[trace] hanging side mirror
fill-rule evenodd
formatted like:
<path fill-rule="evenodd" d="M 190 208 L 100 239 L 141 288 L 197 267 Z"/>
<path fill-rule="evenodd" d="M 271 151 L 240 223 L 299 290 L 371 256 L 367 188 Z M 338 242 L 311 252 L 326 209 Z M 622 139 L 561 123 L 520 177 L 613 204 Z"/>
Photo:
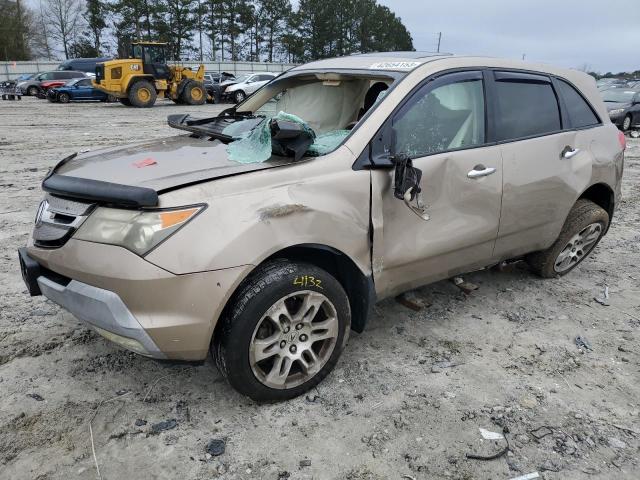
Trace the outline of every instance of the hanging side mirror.
<path fill-rule="evenodd" d="M 425 221 L 431 219 L 426 212 L 427 207 L 422 200 L 422 192 L 421 187 L 422 171 L 414 167 L 410 156 L 403 152 L 396 153 L 396 131 L 392 129 L 392 148 L 393 152 L 390 157 L 394 163 L 394 195 L 397 199 L 401 199 L 410 210 Z"/>

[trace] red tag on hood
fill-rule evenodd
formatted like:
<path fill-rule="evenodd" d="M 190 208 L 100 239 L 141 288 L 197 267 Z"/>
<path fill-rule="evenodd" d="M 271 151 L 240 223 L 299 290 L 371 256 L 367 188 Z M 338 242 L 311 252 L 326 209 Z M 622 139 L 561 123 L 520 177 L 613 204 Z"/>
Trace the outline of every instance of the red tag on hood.
<path fill-rule="evenodd" d="M 141 168 L 149 166 L 156 165 L 157 161 L 151 158 L 146 158 L 144 159 L 133 163 L 133 165 L 137 168 Z"/>

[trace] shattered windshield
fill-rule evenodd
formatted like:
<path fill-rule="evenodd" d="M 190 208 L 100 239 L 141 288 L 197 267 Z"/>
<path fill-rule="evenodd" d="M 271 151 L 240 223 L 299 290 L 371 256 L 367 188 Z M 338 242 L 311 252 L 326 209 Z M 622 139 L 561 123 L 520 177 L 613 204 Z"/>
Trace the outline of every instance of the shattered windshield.
<path fill-rule="evenodd" d="M 372 71 L 364 73 L 340 73 L 308 72 L 281 77 L 269 83 L 236 107 L 227 110 L 217 117 L 198 119 L 193 119 L 188 115 L 173 115 L 169 117 L 169 125 L 201 135 L 208 135 L 227 144 L 228 159 L 241 163 L 255 163 L 264 162 L 275 157 L 293 157 L 295 162 L 305 156 L 321 156 L 330 153 L 340 146 L 346 138 L 368 113 L 373 110 L 384 97 L 392 84 L 404 75 L 397 72 Z"/>
<path fill-rule="evenodd" d="M 251 163 L 267 161 L 272 155 L 293 156 L 297 159 L 303 156 L 320 156 L 331 152 L 338 147 L 367 112 L 382 99 L 393 80 L 353 76 L 345 77 L 335 76 L 331 79 L 321 79 L 307 76 L 302 78 L 286 79 L 281 84 L 281 88 L 272 87 L 273 93 L 260 100 L 243 104 L 242 111 L 265 120 L 250 130 L 242 128 L 241 123 L 229 125 L 223 133 L 233 138 L 227 149 L 230 159 L 243 163 Z M 249 106 L 253 107 L 250 112 L 245 109 Z"/>

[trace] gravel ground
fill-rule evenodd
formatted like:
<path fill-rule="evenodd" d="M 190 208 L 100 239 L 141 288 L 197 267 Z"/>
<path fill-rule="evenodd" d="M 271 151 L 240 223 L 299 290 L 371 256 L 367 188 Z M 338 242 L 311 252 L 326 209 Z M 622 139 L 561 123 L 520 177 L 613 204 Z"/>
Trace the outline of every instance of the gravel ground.
<path fill-rule="evenodd" d="M 540 280 L 520 264 L 466 275 L 465 279 L 480 286 L 468 296 L 446 280 L 413 292 L 432 305 L 415 312 L 390 299 L 379 304 L 366 332 L 353 336 L 335 371 L 312 393 L 284 404 L 258 405 L 232 391 L 209 360 L 201 367 L 163 364 L 134 355 L 108 343 L 43 297 L 29 299 L 17 268 L 16 248 L 25 244 L 41 195 L 39 184 L 49 167 L 69 153 L 86 148 L 177 134 L 165 124 L 166 115 L 186 111 L 204 115 L 221 110 L 218 106 L 186 107 L 164 102 L 150 110 L 129 109 L 117 104 L 51 104 L 28 97 L 19 102 L 0 102 L 0 442 L 0 479 L 99 478 L 92 452 L 91 429 L 101 478 L 270 479 L 508 479 L 536 471 L 543 479 L 640 479 L 640 141 L 630 140 L 625 173 L 624 198 L 610 231 L 589 260 L 565 279 Z M 505 440 L 484 440 L 479 429 L 506 433 L 510 452 L 490 462 L 466 458 L 467 452 L 488 455 L 502 450 Z M 213 456 L 205 451 L 212 439 L 226 442 L 225 453 Z M 608 285 L 611 305 L 606 308 L 593 300 Z M 587 339 L 592 349 L 579 348 L 573 340 L 579 335 Z"/>

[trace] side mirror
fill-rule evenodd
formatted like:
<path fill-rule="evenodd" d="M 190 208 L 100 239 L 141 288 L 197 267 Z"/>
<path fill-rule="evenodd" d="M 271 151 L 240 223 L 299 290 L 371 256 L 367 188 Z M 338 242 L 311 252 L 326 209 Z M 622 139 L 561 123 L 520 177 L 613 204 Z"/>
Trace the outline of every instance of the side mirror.
<path fill-rule="evenodd" d="M 411 159 L 405 153 L 401 153 L 394 156 L 393 160 L 395 164 L 394 177 L 394 196 L 399 199 L 404 200 L 406 199 L 410 201 L 414 200 L 421 191 L 420 184 L 422 174 L 421 170 L 414 167 Z"/>

